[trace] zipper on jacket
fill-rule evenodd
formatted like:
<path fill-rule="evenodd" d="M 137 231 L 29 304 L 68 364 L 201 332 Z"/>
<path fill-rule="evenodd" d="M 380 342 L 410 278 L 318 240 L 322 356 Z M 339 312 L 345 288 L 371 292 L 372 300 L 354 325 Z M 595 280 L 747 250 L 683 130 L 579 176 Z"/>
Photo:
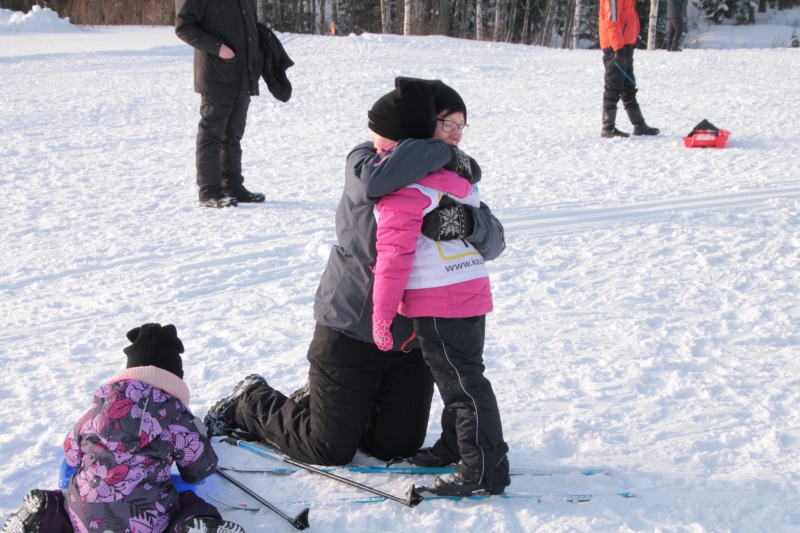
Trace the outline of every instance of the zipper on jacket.
<path fill-rule="evenodd" d="M 146 411 L 147 406 L 149 402 L 149 397 L 145 398 L 145 403 L 142 409 L 142 414 L 140 420 L 140 424 L 138 430 L 136 434 L 137 440 L 140 437 L 142 429 L 144 419 L 144 415 Z"/>

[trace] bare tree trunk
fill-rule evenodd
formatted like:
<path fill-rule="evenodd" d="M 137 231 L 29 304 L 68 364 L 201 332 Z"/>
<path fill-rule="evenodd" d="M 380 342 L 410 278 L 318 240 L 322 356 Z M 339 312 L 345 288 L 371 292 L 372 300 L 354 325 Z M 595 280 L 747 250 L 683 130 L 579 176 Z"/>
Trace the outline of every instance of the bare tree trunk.
<path fill-rule="evenodd" d="M 565 8 L 564 20 L 562 32 L 562 36 L 561 49 L 568 49 L 571 44 L 572 25 L 574 20 L 574 12 L 575 0 L 567 0 Z"/>
<path fill-rule="evenodd" d="M 483 2 L 486 0 L 476 0 L 476 40 L 483 41 L 485 37 L 484 33 L 483 20 Z"/>
<path fill-rule="evenodd" d="M 759 0 L 758 11 L 760 13 L 766 13 L 767 9 L 767 0 Z"/>
<path fill-rule="evenodd" d="M 539 45 L 546 46 L 550 46 L 552 34 L 551 19 L 552 21 L 554 11 L 558 0 L 548 0 L 545 15 L 540 26 L 537 40 Z"/>
<path fill-rule="evenodd" d="M 530 44 L 529 34 L 530 32 L 530 15 L 532 7 L 532 0 L 527 0 L 526 3 L 525 13 L 523 22 L 523 26 L 521 38 L 521 42 L 526 44 Z"/>
<path fill-rule="evenodd" d="M 575 0 L 575 14 L 573 23 L 572 40 L 572 49 L 576 50 L 579 48 L 580 32 L 580 27 L 582 11 L 582 0 Z"/>
<path fill-rule="evenodd" d="M 319 6 L 320 10 L 319 19 L 319 27 L 320 35 L 326 35 L 325 20 L 325 0 L 319 0 Z"/>
<path fill-rule="evenodd" d="M 381 25 L 382 33 L 387 35 L 388 31 L 388 0 L 380 0 Z"/>
<path fill-rule="evenodd" d="M 502 28 L 503 12 L 506 4 L 506 0 L 495 0 L 495 18 L 493 32 L 493 41 L 500 41 L 502 33 Z"/>
<path fill-rule="evenodd" d="M 648 32 L 648 41 L 647 50 L 656 50 L 657 17 L 658 11 L 658 0 L 651 0 L 650 7 L 649 27 Z"/>
<path fill-rule="evenodd" d="M 450 0 L 438 0 L 437 33 L 441 35 L 450 35 L 450 24 L 451 20 L 450 15 Z"/>
<path fill-rule="evenodd" d="M 519 0 L 511 0 L 512 4 L 511 13 L 510 18 L 508 22 L 508 30 L 507 35 L 505 40 L 510 43 L 514 41 L 513 40 L 515 29 L 515 23 L 516 19 Z"/>
<path fill-rule="evenodd" d="M 472 0 L 462 0 L 462 7 L 460 19 L 461 23 L 460 30 L 460 38 L 465 39 L 467 38 L 469 29 L 469 16 Z"/>
<path fill-rule="evenodd" d="M 404 11 L 404 26 L 403 35 L 408 36 L 412 35 L 412 19 L 413 21 L 412 6 L 413 0 L 405 0 Z"/>

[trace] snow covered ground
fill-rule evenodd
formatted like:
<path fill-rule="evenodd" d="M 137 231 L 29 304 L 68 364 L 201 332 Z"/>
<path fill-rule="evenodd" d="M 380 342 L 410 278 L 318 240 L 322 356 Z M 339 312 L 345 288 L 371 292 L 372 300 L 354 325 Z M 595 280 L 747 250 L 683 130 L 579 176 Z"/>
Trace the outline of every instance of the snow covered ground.
<path fill-rule="evenodd" d="M 542 495 L 537 499 L 424 502 L 412 511 L 394 503 L 356 504 L 335 499 L 359 494 L 306 473 L 285 476 L 239 475 L 292 516 L 308 504 L 313 531 L 512 531 L 787 532 L 800 530 L 800 333 L 800 145 L 799 56 L 796 50 L 688 50 L 681 54 L 637 52 L 636 67 L 644 116 L 664 133 L 652 139 L 599 139 L 603 65 L 598 51 L 568 51 L 440 38 L 281 36 L 296 65 L 289 73 L 296 90 L 288 105 L 265 95 L 253 100 L 244 144 L 246 185 L 269 195 L 267 203 L 217 211 L 196 208 L 194 148 L 199 99 L 192 91 L 192 52 L 167 28 L 116 28 L 60 34 L 0 33 L 0 233 L 5 251 L 0 258 L 0 515 L 5 518 L 31 487 L 55 487 L 64 434 L 89 406 L 92 391 L 124 364 L 125 331 L 144 322 L 175 323 L 187 349 L 183 362 L 195 412 L 201 416 L 245 374 L 259 371 L 276 387 L 290 392 L 305 383 L 314 291 L 334 237 L 334 212 L 341 193 L 344 157 L 352 146 L 368 137 L 366 111 L 399 74 L 442 79 L 460 90 L 468 104 L 471 128 L 462 146 L 484 167 L 483 196 L 506 226 L 508 250 L 489 266 L 497 306 L 487 324 L 486 365 L 498 396 L 512 466 L 541 469 L 603 468 L 609 475 L 515 476 L 509 492 Z M 724 150 L 687 150 L 680 140 L 703 117 L 733 133 Z M 222 511 L 250 531 L 289 531 L 271 512 Z M 397 495 L 413 483 L 431 483 L 432 477 L 352 475 Z M 217 450 L 226 464 L 253 462 L 248 454 L 220 444 Z M 215 475 L 202 490 L 239 499 L 236 491 Z M 427 443 L 437 438 L 439 404 L 433 407 Z M 594 493 L 589 503 L 569 503 L 563 494 Z"/>

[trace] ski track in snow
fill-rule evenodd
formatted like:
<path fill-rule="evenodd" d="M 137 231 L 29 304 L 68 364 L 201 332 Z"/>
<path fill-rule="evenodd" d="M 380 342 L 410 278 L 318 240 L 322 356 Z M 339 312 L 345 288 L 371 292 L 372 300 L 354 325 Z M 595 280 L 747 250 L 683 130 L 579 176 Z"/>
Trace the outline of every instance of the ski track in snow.
<path fill-rule="evenodd" d="M 470 130 L 462 145 L 483 167 L 482 196 L 506 226 L 508 250 L 489 266 L 496 304 L 487 324 L 486 365 L 500 404 L 512 466 L 528 468 L 603 467 L 609 476 L 514 477 L 510 492 L 544 494 L 542 500 L 425 501 L 413 511 L 390 502 L 364 505 L 335 501 L 349 490 L 303 472 L 287 476 L 239 475 L 293 517 L 308 499 L 313 531 L 797 531 L 800 428 L 798 353 L 800 314 L 800 139 L 798 135 L 800 59 L 794 50 L 686 51 L 682 54 L 636 52 L 636 69 L 644 115 L 664 133 L 656 138 L 603 141 L 599 135 L 603 70 L 599 54 L 442 38 L 280 36 L 297 65 L 288 72 L 296 91 L 287 105 L 266 93 L 253 100 L 243 145 L 246 186 L 267 193 L 267 203 L 217 211 L 197 209 L 193 155 L 200 98 L 192 92 L 192 52 L 167 28 L 104 28 L 67 34 L 0 35 L 0 185 L 5 253 L 0 261 L 0 400 L 0 515 L 8 515 L 31 487 L 55 487 L 65 433 L 88 408 L 93 390 L 124 365 L 125 331 L 144 322 L 175 323 L 186 347 L 184 362 L 194 412 L 201 416 L 244 375 L 259 371 L 274 386 L 289 393 L 306 381 L 305 353 L 313 330 L 312 299 L 334 235 L 334 214 L 342 189 L 344 159 L 350 148 L 368 138 L 365 110 L 402 75 L 442 79 L 460 90 L 469 107 Z M 725 150 L 686 150 L 679 139 L 704 117 L 733 134 Z M 222 510 L 250 532 L 289 528 L 266 509 L 256 513 Z M 351 475 L 395 495 L 434 477 Z M 572 505 L 556 494 L 634 492 L 635 498 L 602 497 Z M 260 461 L 219 443 L 221 463 Z M 242 498 L 216 475 L 201 490 Z M 438 437 L 440 403 L 436 400 L 429 425 L 428 445 Z"/>

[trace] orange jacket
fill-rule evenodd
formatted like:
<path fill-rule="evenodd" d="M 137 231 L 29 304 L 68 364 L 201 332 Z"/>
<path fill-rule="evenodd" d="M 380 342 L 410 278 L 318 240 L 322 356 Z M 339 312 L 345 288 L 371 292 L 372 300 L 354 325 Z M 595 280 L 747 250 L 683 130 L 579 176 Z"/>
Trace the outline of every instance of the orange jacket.
<path fill-rule="evenodd" d="M 610 46 L 616 51 L 628 44 L 635 44 L 638 39 L 640 28 L 639 19 L 635 0 L 600 0 L 599 27 L 600 48 L 604 49 Z"/>

